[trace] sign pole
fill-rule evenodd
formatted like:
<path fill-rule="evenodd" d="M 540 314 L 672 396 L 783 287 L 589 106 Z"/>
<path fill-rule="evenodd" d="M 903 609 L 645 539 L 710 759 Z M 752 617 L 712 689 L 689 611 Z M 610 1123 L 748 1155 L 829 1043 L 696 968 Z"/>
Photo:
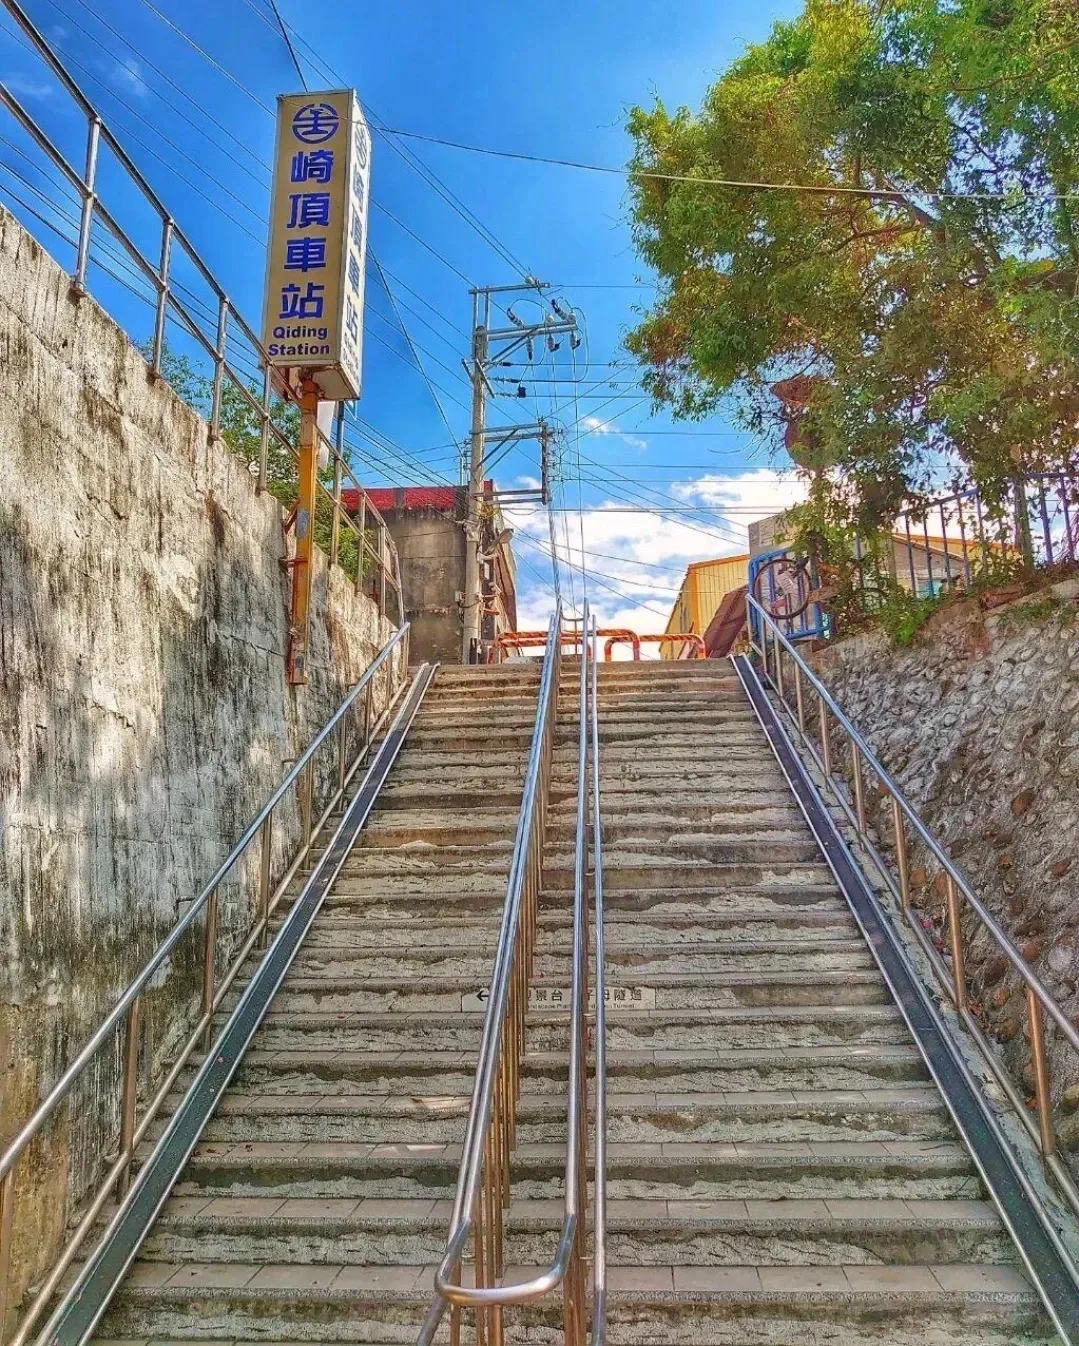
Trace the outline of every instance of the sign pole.
<path fill-rule="evenodd" d="M 309 640 L 314 530 L 317 499 L 319 387 L 310 377 L 304 377 L 302 384 L 298 454 L 298 489 L 295 518 L 295 553 L 292 565 L 291 607 L 287 667 L 289 683 L 294 685 L 307 683 L 307 661 Z"/>

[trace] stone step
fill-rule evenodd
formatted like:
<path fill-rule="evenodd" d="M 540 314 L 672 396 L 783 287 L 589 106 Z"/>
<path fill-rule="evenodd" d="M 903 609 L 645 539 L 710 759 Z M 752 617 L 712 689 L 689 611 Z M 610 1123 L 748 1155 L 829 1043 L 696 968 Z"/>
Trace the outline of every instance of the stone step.
<path fill-rule="evenodd" d="M 780 1204 L 792 1199 L 978 1199 L 984 1194 L 967 1152 L 957 1143 L 905 1139 L 886 1143 L 869 1141 L 818 1141 L 810 1143 L 610 1143 L 608 1150 L 608 1189 L 611 1199 L 692 1201 L 750 1198 Z M 176 1195 L 209 1199 L 215 1196 L 326 1199 L 452 1199 L 460 1165 L 459 1144 L 408 1144 L 360 1145 L 338 1142 L 219 1144 L 205 1141 L 199 1145 L 176 1187 Z M 516 1198 L 548 1199 L 562 1195 L 566 1154 L 562 1144 L 519 1145 L 513 1155 L 513 1191 Z"/>
<path fill-rule="evenodd" d="M 606 873 L 605 894 L 609 911 L 661 911 L 675 915 L 727 913 L 773 909 L 777 912 L 808 908 L 838 912 L 848 910 L 824 866 L 788 867 L 711 866 L 672 870 L 655 869 L 656 885 L 645 886 L 643 871 Z M 443 874 L 441 882 L 432 874 L 380 875 L 376 877 L 342 874 L 325 903 L 330 912 L 363 910 L 381 919 L 397 917 L 404 912 L 423 915 L 423 919 L 445 919 L 451 914 L 500 910 L 506 894 L 506 875 L 493 870 Z M 569 886 L 544 892 L 543 902 L 568 910 Z"/>
<path fill-rule="evenodd" d="M 678 847 L 653 840 L 632 841 L 603 848 L 604 873 L 615 887 L 652 887 L 691 883 L 693 887 L 708 886 L 726 878 L 752 883 L 777 875 L 818 882 L 827 871 L 814 840 L 773 841 L 723 836 L 715 842 L 680 839 Z M 336 887 L 347 892 L 352 879 L 389 878 L 398 883 L 409 876 L 509 875 L 513 840 L 487 841 L 481 845 L 430 845 L 418 840 L 394 847 L 357 847 L 344 863 Z M 573 887 L 573 852 L 547 848 L 544 864 L 544 880 L 549 889 Z"/>
<path fill-rule="evenodd" d="M 821 943 L 857 944 L 862 938 L 852 915 L 842 910 L 803 909 L 787 915 L 770 912 L 722 912 L 711 914 L 665 914 L 661 905 L 646 913 L 607 911 L 605 921 L 607 956 L 616 957 L 620 949 L 645 945 L 654 949 L 713 946 L 739 948 L 744 944 L 768 943 L 800 945 L 818 951 Z M 426 913 L 404 913 L 392 918 L 335 914 L 331 920 L 317 923 L 304 942 L 300 956 L 313 951 L 365 951 L 372 947 L 414 949 L 419 924 L 438 949 L 472 951 L 478 942 L 493 949 L 499 923 L 496 911 L 484 916 L 464 914 L 440 923 L 428 919 Z M 539 916 L 540 947 L 550 950 L 570 947 L 572 912 L 562 892 L 558 906 L 544 905 Z"/>
<path fill-rule="evenodd" d="M 639 1011 L 615 1001 L 607 1007 L 608 1043 L 612 1050 L 683 1050 L 712 1048 L 718 1040 L 731 1049 L 818 1047 L 837 1044 L 900 1045 L 910 1040 L 899 1010 L 889 1004 L 746 1007 Z M 420 1050 L 473 1052 L 478 1049 L 483 1018 L 479 1011 L 444 1011 L 434 1022 L 425 1014 L 324 1010 L 304 1012 L 275 1003 L 264 1018 L 258 1042 L 266 1051 L 311 1051 Z M 542 1052 L 567 1050 L 568 1040 L 567 1012 L 532 1009 L 527 1018 L 527 1049 Z"/>
<path fill-rule="evenodd" d="M 935 1088 L 921 1085 L 894 1085 L 885 1089 L 735 1092 L 731 1093 L 612 1093 L 609 1098 L 609 1139 L 628 1143 L 771 1142 L 945 1140 L 954 1134 L 949 1116 Z M 469 1093 L 406 1097 L 382 1095 L 305 1095 L 301 1112 L 290 1097 L 271 1094 L 248 1095 L 230 1089 L 203 1131 L 205 1141 L 232 1145 L 263 1140 L 270 1134 L 276 1142 L 341 1141 L 355 1144 L 460 1143 L 469 1106 Z M 565 1099 L 524 1093 L 518 1105 L 518 1136 L 521 1143 L 565 1142 Z M 150 1129 L 155 1139 L 164 1124 L 163 1118 Z"/>
<path fill-rule="evenodd" d="M 1036 1295 L 1018 1268 L 973 1263 L 942 1267 L 870 1265 L 768 1268 L 676 1267 L 648 1269 L 612 1267 L 609 1274 L 608 1339 L 614 1346 L 624 1343 L 666 1342 L 697 1346 L 888 1346 L 1049 1346 L 1055 1340 Z"/>
<path fill-rule="evenodd" d="M 759 973 L 806 972 L 838 972 L 844 970 L 871 970 L 876 966 L 866 945 L 862 940 L 803 942 L 791 939 L 771 942 L 742 942 L 732 946 L 712 944 L 696 947 L 683 942 L 665 949 L 648 943 L 612 945 L 608 950 L 607 967 L 612 987 L 634 981 L 650 982 L 658 977 L 701 977 L 709 973 L 742 972 L 748 967 Z M 469 947 L 451 945 L 408 950 L 367 947 L 362 951 L 303 948 L 296 957 L 286 987 L 297 977 L 320 982 L 455 977 L 488 980 L 492 969 L 497 933 L 492 930 L 482 939 L 475 937 Z M 534 986 L 568 984 L 571 941 L 568 931 L 560 939 L 540 938 L 533 969 Z"/>
<path fill-rule="evenodd" d="M 819 1006 L 835 999 L 846 1006 L 889 1004 L 889 994 L 875 969 L 810 970 L 704 972 L 699 975 L 633 972 L 613 967 L 609 985 L 647 988 L 654 1010 L 703 1009 L 737 1007 Z M 424 977 L 422 982 L 391 977 L 318 978 L 291 974 L 273 999 L 274 1009 L 298 1013 L 318 1012 L 339 1015 L 366 1013 L 441 1014 L 462 1009 L 462 996 L 472 996 L 487 984 L 488 976 L 459 974 Z M 222 1007 L 230 1011 L 247 982 L 238 976 Z M 641 1007 L 640 1013 L 650 1013 L 653 1009 Z"/>
<path fill-rule="evenodd" d="M 883 1083 L 924 1082 L 928 1077 L 920 1054 L 914 1048 L 876 1046 L 769 1051 L 752 1050 L 711 1053 L 699 1050 L 610 1052 L 608 1063 L 608 1089 L 613 1093 L 665 1092 L 803 1091 L 814 1088 L 851 1090 L 875 1087 Z M 305 1097 L 327 1095 L 428 1095 L 469 1091 L 474 1078 L 477 1054 L 463 1050 L 337 1051 L 264 1051 L 253 1048 L 247 1053 L 232 1083 L 236 1093 L 274 1094 L 295 1098 L 300 1109 Z M 567 1053 L 531 1051 L 522 1060 L 522 1077 L 530 1093 L 565 1093 L 568 1069 Z M 180 1082 L 186 1088 L 194 1066 Z"/>
<path fill-rule="evenodd" d="M 730 883 L 690 885 L 621 886 L 605 869 L 605 905 L 613 914 L 646 913 L 651 917 L 684 916 L 710 919 L 715 916 L 739 917 L 748 912 L 782 914 L 810 910 L 836 916 L 849 914 L 849 910 L 829 876 L 828 881 L 799 881 L 798 876 L 774 875 L 751 884 L 732 875 Z M 566 900 L 565 890 L 543 893 L 543 902 L 563 904 Z"/>
<path fill-rule="evenodd" d="M 415 810 L 428 810 L 442 806 L 451 799 L 463 817 L 474 810 L 505 809 L 519 812 L 522 794 L 522 781 L 500 781 L 466 785 L 459 780 L 448 781 L 432 777 L 402 781 L 392 773 L 379 795 L 378 810 L 406 813 Z"/>
<path fill-rule="evenodd" d="M 501 786 L 510 783 L 522 786 L 528 753 L 528 744 L 493 748 L 480 754 L 458 744 L 447 743 L 444 748 L 425 747 L 421 748 L 412 747 L 406 742 L 393 767 L 395 781 L 405 782 L 420 774 L 424 780 L 437 779 L 444 790 L 453 789 L 457 780 L 486 780 L 496 776 Z"/>
<path fill-rule="evenodd" d="M 1024 1276 L 1014 1267 L 955 1264 L 949 1266 L 701 1267 L 610 1268 L 607 1335 L 614 1346 L 622 1342 L 706 1343 L 710 1346 L 854 1346 L 1039 1346 L 1052 1340 L 1039 1301 Z M 143 1263 L 121 1288 L 102 1321 L 98 1342 L 198 1341 L 266 1342 L 268 1327 L 275 1342 L 413 1343 L 432 1295 L 434 1267 L 368 1267 L 336 1263 L 327 1265 L 175 1263 Z M 539 1305 L 514 1311 L 515 1339 L 542 1342 L 561 1330 L 561 1300 L 553 1295 Z M 540 1267 L 508 1267 L 506 1280 L 531 1279 Z"/>
<path fill-rule="evenodd" d="M 1014 1264 L 1018 1257 L 991 1205 L 973 1200 L 797 1199 L 781 1202 L 735 1199 L 710 1201 L 617 1199 L 611 1199 L 607 1212 L 608 1254 L 611 1265 L 745 1267 L 860 1265 Z M 453 1205 L 449 1200 L 224 1198 L 176 1197 L 169 1202 L 140 1253 L 140 1263 L 197 1261 L 215 1265 L 282 1263 L 315 1266 L 337 1263 L 372 1266 L 429 1265 L 443 1254 Z M 514 1199 L 505 1215 L 506 1254 L 512 1262 L 538 1264 L 552 1258 L 563 1220 L 563 1202 L 557 1199 Z"/>
<path fill-rule="evenodd" d="M 754 836 L 741 833 L 715 837 L 691 833 L 675 836 L 642 836 L 638 830 L 621 838 L 604 836 L 603 860 L 605 873 L 623 871 L 639 865 L 652 865 L 659 862 L 670 869 L 718 864 L 727 865 L 741 862 L 774 870 L 777 865 L 819 862 L 820 850 L 812 837 L 788 833 L 774 833 Z M 551 841 L 546 848 L 544 862 L 545 874 L 574 866 L 572 848 L 560 849 Z M 554 881 L 547 879 L 550 886 L 558 886 Z"/>
<path fill-rule="evenodd" d="M 797 847 L 800 853 L 811 846 L 793 813 L 770 819 L 747 814 L 706 822 L 682 818 L 674 808 L 666 815 L 658 809 L 642 816 L 637 809 L 609 809 L 603 817 L 604 847 L 617 848 L 636 843 L 651 849 L 668 845 L 674 852 L 685 843 L 684 853 L 695 853 L 706 847 L 716 851 L 744 845 Z M 512 849 L 519 810 L 464 815 L 458 810 L 408 810 L 386 809 L 374 813 L 358 839 L 359 850 L 425 847 Z M 573 845 L 576 835 L 576 799 L 560 802 L 548 820 L 547 837 L 549 844 Z"/>
<path fill-rule="evenodd" d="M 614 851 L 610 853 L 604 850 L 605 892 L 632 889 L 719 889 L 736 887 L 751 888 L 755 895 L 784 888 L 819 887 L 829 882 L 830 872 L 823 860 L 789 860 L 781 857 L 772 862 L 762 857 L 755 861 L 682 861 L 658 853 Z M 545 867 L 545 884 L 549 891 L 572 886 L 572 868 L 563 868 L 565 857 L 551 855 Z"/>

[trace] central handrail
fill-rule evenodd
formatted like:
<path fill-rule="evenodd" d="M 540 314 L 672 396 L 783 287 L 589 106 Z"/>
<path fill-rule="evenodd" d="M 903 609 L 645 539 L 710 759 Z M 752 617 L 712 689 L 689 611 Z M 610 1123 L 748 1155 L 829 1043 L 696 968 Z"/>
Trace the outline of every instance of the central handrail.
<path fill-rule="evenodd" d="M 598 708 L 598 628 L 593 618 L 590 727 L 592 761 L 591 768 L 595 968 L 595 1033 L 594 1058 L 595 1066 L 593 1223 L 593 1273 L 592 1346 L 604 1346 L 606 1339 L 606 1130 L 607 1108 L 605 924 L 602 845 L 602 824 Z"/>
<path fill-rule="evenodd" d="M 125 1194 L 135 1151 L 199 1041 L 208 1049 L 215 1013 L 243 963 L 262 936 L 279 901 L 368 751 L 374 736 L 391 711 L 394 654 L 400 649 L 401 688 L 406 685 L 409 624 L 393 633 L 336 710 L 267 799 L 222 863 L 120 997 L 103 1021 L 0 1157 L 0 1325 L 4 1323 L 13 1250 L 16 1165 L 99 1053 L 122 1031 L 125 1037 L 119 1151 L 86 1211 L 7 1346 L 21 1346 L 112 1192 Z M 141 1001 L 181 940 L 200 916 L 204 917 L 203 978 L 201 1014 L 140 1119 L 136 1115 Z M 260 841 L 259 897 L 256 921 L 221 979 L 215 977 L 218 890 L 257 837 Z M 275 810 L 293 786 L 298 790 L 302 832 L 301 847 L 271 894 L 272 829 Z M 314 759 L 331 735 L 336 735 L 337 758 L 333 792 L 318 820 L 313 820 Z M 346 715 L 365 697 L 361 745 L 350 767 L 346 760 Z M 376 675 L 389 662 L 391 687 L 383 711 L 375 718 L 371 696 Z"/>
<path fill-rule="evenodd" d="M 565 1340 L 573 1346 L 581 1346 L 585 1337 L 584 1220 L 587 1197 L 585 1146 L 587 1123 L 587 1050 L 585 1027 L 587 1012 L 587 840 L 588 662 L 586 645 L 581 659 L 571 1005 L 564 1213 L 555 1255 L 548 1269 L 529 1280 L 509 1285 L 496 1283 L 504 1273 L 502 1215 L 508 1199 L 509 1160 L 516 1120 L 512 1110 L 500 1121 L 496 1106 L 496 1084 L 508 1079 L 504 1096 L 512 1096 L 514 1107 L 518 1096 L 528 976 L 534 947 L 550 754 L 557 704 L 561 636 L 561 604 L 549 626 L 537 715 L 479 1058 L 447 1248 L 435 1276 L 436 1298 L 418 1338 L 419 1346 L 429 1346 L 447 1307 L 451 1307 L 451 1343 L 460 1341 L 460 1313 L 465 1307 L 476 1309 L 476 1342 L 499 1346 L 503 1339 L 503 1307 L 537 1301 L 565 1282 L 564 1311 Z M 461 1284 L 462 1263 L 470 1236 L 475 1238 L 475 1286 Z M 515 1036 L 507 1056 L 505 1039 L 507 1022 Z M 528 920 L 521 921 L 522 905 L 529 905 Z M 519 988 L 515 1003 L 510 1009 L 511 989 Z"/>

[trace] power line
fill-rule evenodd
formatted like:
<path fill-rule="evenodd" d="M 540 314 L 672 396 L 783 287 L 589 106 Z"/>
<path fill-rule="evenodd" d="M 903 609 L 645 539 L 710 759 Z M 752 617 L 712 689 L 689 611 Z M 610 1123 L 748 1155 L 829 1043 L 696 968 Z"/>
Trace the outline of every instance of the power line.
<path fill-rule="evenodd" d="M 783 192 L 829 196 L 845 196 L 905 204 L 910 196 L 926 200 L 972 200 L 1022 202 L 1031 200 L 1051 202 L 1079 199 L 1079 193 L 965 192 L 940 191 L 917 188 L 907 193 L 894 189 L 863 188 L 838 184 L 815 184 L 718 178 L 669 173 L 645 169 L 631 169 L 516 151 L 508 151 L 470 144 L 415 131 L 384 127 L 385 134 L 421 141 L 480 155 L 568 168 L 614 176 L 682 183 L 698 186 L 713 186 L 739 190 Z"/>
<path fill-rule="evenodd" d="M 370 249 L 372 264 L 379 275 L 393 311 L 396 322 L 405 338 L 414 362 L 426 385 L 438 412 L 449 432 L 454 433 L 435 388 L 419 358 L 416 346 L 397 308 L 396 301 L 372 247 Z M 272 109 L 222 65 L 205 49 L 163 14 L 151 0 L 141 0 L 145 7 L 189 45 L 215 69 L 260 106 L 272 114 Z M 308 86 L 295 50 L 276 4 L 276 0 L 269 0 L 279 24 L 280 32 L 305 90 Z M 449 369 L 429 353 L 425 352 L 444 368 Z"/>
<path fill-rule="evenodd" d="M 308 85 L 295 49 L 291 40 L 288 30 L 278 7 L 277 0 L 267 0 L 277 21 L 281 34 L 304 90 L 308 91 Z"/>
<path fill-rule="evenodd" d="M 256 162 L 267 173 L 267 167 L 254 151 L 227 126 L 218 120 L 198 101 L 130 41 L 126 36 L 113 26 L 88 4 L 86 0 L 73 0 L 77 4 L 94 18 L 96 22 L 132 52 L 146 68 L 152 71 L 170 87 L 177 92 L 211 124 L 231 142 Z M 162 95 L 159 89 L 151 88 L 154 95 L 180 115 L 188 119 L 186 124 L 194 129 L 217 149 L 219 144 L 204 132 L 189 116 Z M 99 40 L 55 1 L 51 0 L 53 7 L 65 21 L 70 23 L 97 46 Z M 236 166 L 253 178 L 254 174 L 241 163 Z"/>
<path fill-rule="evenodd" d="M 470 278 L 454 264 L 380 202 L 372 199 L 371 205 L 410 236 L 468 286 L 473 286 Z"/>
<path fill-rule="evenodd" d="M 253 158 L 268 172 L 268 166 L 222 123 L 218 121 L 147 57 L 131 41 L 92 10 L 85 0 L 74 0 L 94 16 L 101 25 L 127 47 L 136 57 L 178 91 L 214 125 Z M 206 61 L 212 67 L 262 109 L 273 116 L 273 109 L 238 79 L 211 54 L 158 9 L 150 0 L 141 0 L 144 6 Z M 372 200 L 372 205 L 415 239 L 444 265 L 470 285 L 469 279 L 446 258 L 376 200 Z M 81 31 L 86 32 L 75 20 L 71 20 Z M 268 15 L 260 15 L 265 22 L 270 22 Z M 56 6 L 64 18 L 70 17 Z"/>
<path fill-rule="evenodd" d="M 397 309 L 397 304 L 382 268 L 372 252 L 372 258 L 397 319 L 398 323 L 408 345 L 416 366 L 422 376 L 442 420 L 451 436 L 454 432 L 434 385 L 418 356 L 417 347 Z M 442 368 L 449 368 L 428 352 L 424 352 Z"/>
<path fill-rule="evenodd" d="M 529 270 L 444 182 L 406 146 L 387 140 L 387 145 L 423 178 L 426 183 L 513 269 L 525 276 Z M 312 67 L 329 77 L 330 83 L 348 83 L 295 28 L 288 28 L 306 51 Z M 374 128 L 380 135 L 385 136 L 385 123 L 366 100 L 364 106 Z M 256 8 L 252 0 L 243 1 L 265 23 L 267 17 Z"/>
<path fill-rule="evenodd" d="M 141 0 L 141 3 L 167 27 L 198 54 L 224 78 L 264 111 L 272 115 L 274 110 L 212 55 L 166 15 L 150 0 Z"/>

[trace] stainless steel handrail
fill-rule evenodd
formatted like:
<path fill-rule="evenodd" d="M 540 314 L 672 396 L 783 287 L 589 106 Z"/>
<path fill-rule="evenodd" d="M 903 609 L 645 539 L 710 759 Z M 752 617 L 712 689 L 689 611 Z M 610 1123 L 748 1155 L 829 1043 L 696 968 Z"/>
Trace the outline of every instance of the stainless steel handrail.
<path fill-rule="evenodd" d="M 393 655 L 399 650 L 400 693 L 407 685 L 409 627 L 407 623 L 393 633 L 332 716 L 288 771 L 224 860 L 53 1087 L 0 1157 L 0 1326 L 5 1320 L 14 1231 L 15 1183 L 18 1161 L 92 1062 L 123 1026 L 125 1036 L 119 1153 L 47 1279 L 37 1293 L 8 1346 L 21 1346 L 113 1190 L 123 1196 L 136 1149 L 200 1040 L 208 1050 L 214 1014 L 250 951 L 256 947 L 285 891 L 368 752 L 375 735 L 390 714 L 396 697 L 388 693 L 386 706 L 376 717 L 371 696 L 376 675 L 388 662 L 391 690 L 394 678 Z M 203 985 L 200 1017 L 140 1120 L 136 1117 L 138 1048 L 141 998 L 183 937 L 204 913 Z M 218 889 L 257 837 L 261 848 L 257 919 L 220 982 L 215 975 Z M 298 788 L 303 843 L 271 894 L 272 827 L 274 811 L 294 785 Z M 337 764 L 335 786 L 317 822 L 312 817 L 315 756 L 334 734 L 336 738 Z M 350 766 L 345 761 L 345 718 L 361 696 L 365 696 L 363 740 Z"/>
<path fill-rule="evenodd" d="M 751 595 L 746 600 L 761 622 L 759 638 L 751 622 L 751 641 L 786 713 L 860 839 L 919 942 L 961 1022 L 975 1040 L 1022 1123 L 1038 1145 L 1043 1159 L 1072 1208 L 1079 1214 L 1079 1194 L 1072 1176 L 1057 1155 L 1045 1039 L 1046 1014 L 1075 1052 L 1079 1053 L 1079 1032 L 933 835 L 864 739 L 805 660 L 767 612 Z M 1025 1102 L 969 1007 L 965 973 L 966 942 L 961 931 L 961 899 L 977 917 L 1002 954 L 1024 983 L 1035 1087 L 1037 1123 L 1032 1122 Z M 944 961 L 912 911 L 908 843 L 908 827 L 941 866 L 945 876 L 951 968 Z M 892 802 L 892 826 L 897 876 L 869 832 L 866 804 L 865 773 L 869 769 Z M 844 732 L 850 745 L 852 800 L 836 775 L 831 720 Z M 819 750 L 809 734 L 805 692 L 807 682 L 817 700 Z M 793 709 L 788 699 L 784 654 L 792 664 L 795 702 Z"/>
<path fill-rule="evenodd" d="M 607 1135 L 606 988 L 601 789 L 598 714 L 598 626 L 593 618 L 592 637 L 591 705 L 590 725 L 592 762 L 592 825 L 595 961 L 595 1064 L 593 1222 L 593 1267 L 592 1346 L 604 1346 L 606 1339 L 606 1230 L 607 1200 L 606 1171 Z"/>
<path fill-rule="evenodd" d="M 87 146 L 84 170 L 78 171 L 7 85 L 0 81 L 0 99 L 30 138 L 41 148 L 82 201 L 72 290 L 78 296 L 88 293 L 87 279 L 95 218 L 99 217 L 124 249 L 157 297 L 149 366 L 154 377 L 161 377 L 167 313 L 172 310 L 212 363 L 213 373 L 209 419 L 211 439 L 219 436 L 223 380 L 227 378 L 257 420 L 260 432 L 258 490 L 266 490 L 270 438 L 295 459 L 297 448 L 273 421 L 273 393 L 268 353 L 214 275 L 70 72 L 17 0 L 1 0 L 30 45 L 87 119 Z M 399 626 L 405 617 L 396 563 L 396 549 L 384 520 L 337 446 L 319 432 L 334 467 L 334 488 L 331 493 L 319 482 L 319 490 L 333 506 L 333 522 L 329 564 L 337 564 L 337 542 L 341 523 L 356 535 L 360 559 L 357 569 L 356 588 L 362 584 L 363 557 L 370 557 L 380 569 L 380 594 L 388 582 L 397 594 Z M 157 262 L 149 261 L 101 199 L 98 171 L 101 145 L 108 147 L 161 223 L 161 245 Z M 210 290 L 217 309 L 209 335 L 178 294 L 172 279 L 174 250 L 181 249 Z M 230 320 L 234 323 L 259 363 L 262 377 L 261 397 L 257 399 L 229 361 L 227 345 Z M 359 493 L 364 508 L 359 527 L 341 503 L 341 484 L 345 477 Z M 363 517 L 373 518 L 381 539 L 377 549 L 366 540 Z"/>
<path fill-rule="evenodd" d="M 429 1346 L 447 1305 L 451 1306 L 451 1343 L 460 1341 L 460 1310 L 467 1306 L 476 1309 L 477 1342 L 499 1346 L 503 1338 L 502 1310 L 505 1306 L 536 1302 L 564 1283 L 564 1338 L 574 1346 L 583 1343 L 585 1331 L 584 1222 L 586 1204 L 585 1143 L 587 1124 L 586 1046 L 587 984 L 587 829 L 588 673 L 587 646 L 582 647 L 578 748 L 577 836 L 575 858 L 573 949 L 564 1213 L 555 1255 L 550 1266 L 537 1277 L 507 1286 L 493 1283 L 502 1273 L 501 1208 L 495 1209 L 493 1199 L 483 1203 L 480 1187 L 481 1166 L 489 1160 L 483 1148 L 491 1117 L 491 1105 L 511 969 L 517 964 L 514 947 L 524 867 L 531 862 L 540 873 L 543 827 L 535 828 L 533 795 L 540 778 L 540 760 L 544 743 L 549 744 L 557 705 L 557 669 L 560 661 L 561 603 L 549 628 L 536 724 L 489 1003 L 447 1249 L 434 1278 L 438 1295 L 419 1337 L 420 1346 Z M 460 1285 L 461 1267 L 469 1236 L 478 1229 L 477 1210 L 488 1227 L 493 1223 L 498 1232 L 496 1266 L 485 1265 L 478 1237 L 476 1286 Z M 499 1172 L 499 1200 L 508 1200 L 508 1161 Z M 530 861 L 528 842 L 531 837 L 537 844 Z M 520 1010 L 527 1006 L 527 984 Z"/>

